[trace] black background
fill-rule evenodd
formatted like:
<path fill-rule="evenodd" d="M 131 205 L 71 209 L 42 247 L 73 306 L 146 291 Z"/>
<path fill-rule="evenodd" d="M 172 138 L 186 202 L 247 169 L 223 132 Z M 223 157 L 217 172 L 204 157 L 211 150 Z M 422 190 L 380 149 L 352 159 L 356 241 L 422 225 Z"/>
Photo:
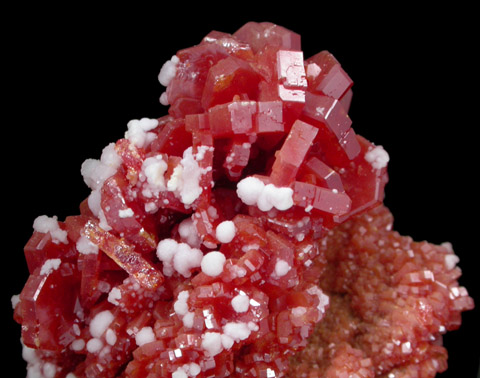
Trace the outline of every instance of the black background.
<path fill-rule="evenodd" d="M 20 327 L 11 320 L 10 296 L 20 292 L 28 275 L 22 249 L 32 232 L 32 221 L 39 215 L 57 215 L 60 220 L 78 212 L 78 205 L 89 193 L 80 174 L 81 163 L 87 158 L 99 158 L 103 146 L 122 137 L 129 119 L 164 115 L 168 111 L 157 101 L 164 88 L 156 80 L 162 64 L 179 50 L 197 44 L 211 29 L 232 33 L 248 21 L 271 21 L 302 34 L 302 45 L 306 58 L 322 50 L 333 53 L 354 81 L 354 95 L 350 113 L 355 131 L 388 150 L 391 160 L 385 202 L 395 216 L 395 227 L 400 233 L 435 243 L 450 241 L 459 257 L 463 275 L 460 280 L 480 306 L 480 290 L 478 282 L 478 162 L 478 67 L 472 10 L 461 6 L 420 10 L 409 6 L 369 7 L 353 10 L 343 3 L 329 8 L 322 4 L 294 3 L 272 6 L 259 11 L 252 5 L 236 2 L 205 8 L 177 3 L 162 9 L 137 9 L 113 7 L 107 10 L 79 8 L 7 9 L 2 16 L 12 24 L 2 31 L 3 55 L 2 157 L 3 215 L 3 263 L 5 287 L 2 291 L 2 312 L 8 332 L 6 360 L 12 368 L 9 377 L 25 376 L 19 341 Z M 478 309 L 464 314 L 462 329 L 446 334 L 444 341 L 450 355 L 449 370 L 439 377 L 475 377 L 479 362 L 479 313 Z"/>

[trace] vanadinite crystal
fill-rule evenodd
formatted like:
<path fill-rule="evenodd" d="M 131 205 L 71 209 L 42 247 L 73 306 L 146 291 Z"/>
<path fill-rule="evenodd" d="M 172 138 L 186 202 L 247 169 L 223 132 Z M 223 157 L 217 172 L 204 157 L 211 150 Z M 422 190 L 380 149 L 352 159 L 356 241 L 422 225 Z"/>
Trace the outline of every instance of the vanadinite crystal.
<path fill-rule="evenodd" d="M 80 204 L 80 213 L 60 221 L 54 216 L 39 216 L 34 222 L 34 232 L 24 249 L 30 276 L 21 293 L 13 298 L 15 319 L 20 325 L 29 377 L 139 377 L 197 378 L 218 377 L 431 377 L 447 368 L 447 354 L 442 345 L 442 334 L 460 326 L 462 312 L 473 308 L 473 301 L 459 284 L 458 259 L 449 244 L 437 245 L 416 241 L 392 231 L 392 216 L 382 201 L 387 179 L 388 152 L 355 133 L 348 112 L 352 96 L 352 80 L 331 53 L 324 51 L 304 60 L 299 35 L 275 24 L 249 22 L 233 34 L 211 31 L 198 45 L 178 51 L 160 70 L 159 80 L 166 88 L 159 101 L 168 106 L 168 114 L 157 119 L 145 118 L 129 121 L 125 137 L 105 147 L 99 159 L 86 159 L 80 170 L 92 194 Z"/>

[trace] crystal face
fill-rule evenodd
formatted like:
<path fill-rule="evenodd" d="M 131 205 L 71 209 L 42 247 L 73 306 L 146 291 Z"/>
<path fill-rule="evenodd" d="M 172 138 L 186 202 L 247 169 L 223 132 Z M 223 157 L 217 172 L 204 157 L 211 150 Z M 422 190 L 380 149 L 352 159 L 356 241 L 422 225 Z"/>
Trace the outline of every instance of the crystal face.
<path fill-rule="evenodd" d="M 341 377 L 412 376 L 431 377 L 447 368 L 447 353 L 440 340 L 443 334 L 460 326 L 462 312 L 473 308 L 473 301 L 457 281 L 461 273 L 456 266 L 458 259 L 449 246 L 415 242 L 392 231 L 392 214 L 382 205 L 387 176 L 388 153 L 354 132 L 348 112 L 354 83 L 333 55 L 325 50 L 309 58 L 303 56 L 299 34 L 275 24 L 249 22 L 232 34 L 212 31 L 194 46 L 178 51 L 162 68 L 158 79 L 166 88 L 160 102 L 168 106 L 168 115 L 155 119 L 131 120 L 125 137 L 106 147 L 99 160 L 88 159 L 82 166 L 82 174 L 92 193 L 80 206 L 80 214 L 64 219 L 38 217 L 34 224 L 34 232 L 24 249 L 30 275 L 15 305 L 14 318 L 21 326 L 21 334 L 31 374 L 36 368 L 53 377 Z"/>

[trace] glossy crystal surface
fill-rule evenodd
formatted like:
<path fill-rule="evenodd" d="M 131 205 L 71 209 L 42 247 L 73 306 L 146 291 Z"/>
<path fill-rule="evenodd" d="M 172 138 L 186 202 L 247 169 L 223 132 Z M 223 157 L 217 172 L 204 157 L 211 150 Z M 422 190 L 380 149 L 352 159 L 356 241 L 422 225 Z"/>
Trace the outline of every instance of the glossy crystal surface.
<path fill-rule="evenodd" d="M 441 345 L 441 335 L 460 326 L 461 312 L 473 308 L 473 302 L 459 282 L 458 259 L 449 246 L 417 243 L 392 231 L 392 216 L 382 204 L 387 176 L 388 153 L 354 132 L 349 114 L 353 83 L 333 55 L 325 50 L 305 60 L 298 33 L 268 22 L 249 22 L 232 34 L 212 31 L 196 45 L 179 51 L 163 66 L 158 79 L 167 87 L 160 101 L 169 106 L 167 115 L 154 119 L 131 120 L 125 137 L 105 147 L 99 160 L 89 159 L 82 166 L 82 174 L 92 193 L 80 204 L 80 213 L 58 222 L 56 218 L 38 217 L 24 250 L 30 276 L 15 305 L 14 318 L 20 325 L 25 350 L 36 357 L 27 362 L 30 375 L 39 371 L 51 377 L 166 377 L 170 378 L 243 377 L 431 377 L 447 368 L 446 351 Z"/>

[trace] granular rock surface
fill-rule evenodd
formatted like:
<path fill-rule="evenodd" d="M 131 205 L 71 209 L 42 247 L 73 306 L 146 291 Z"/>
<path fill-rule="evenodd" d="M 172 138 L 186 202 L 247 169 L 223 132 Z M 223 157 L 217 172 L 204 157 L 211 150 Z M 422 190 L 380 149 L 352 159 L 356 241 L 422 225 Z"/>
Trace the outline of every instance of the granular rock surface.
<path fill-rule="evenodd" d="M 325 268 L 320 280 L 320 286 L 330 298 L 330 307 L 324 319 L 317 326 L 306 348 L 292 359 L 291 377 L 341 377 L 345 376 L 366 377 L 434 377 L 436 373 L 447 369 L 447 352 L 442 346 L 442 333 L 459 328 L 461 321 L 461 312 L 474 306 L 464 287 L 458 287 L 457 279 L 461 274 L 459 268 L 454 265 L 457 259 L 449 244 L 433 245 L 426 242 L 417 242 L 392 230 L 393 217 L 386 207 L 379 206 L 334 229 L 319 243 L 327 261 L 315 262 Z"/>

